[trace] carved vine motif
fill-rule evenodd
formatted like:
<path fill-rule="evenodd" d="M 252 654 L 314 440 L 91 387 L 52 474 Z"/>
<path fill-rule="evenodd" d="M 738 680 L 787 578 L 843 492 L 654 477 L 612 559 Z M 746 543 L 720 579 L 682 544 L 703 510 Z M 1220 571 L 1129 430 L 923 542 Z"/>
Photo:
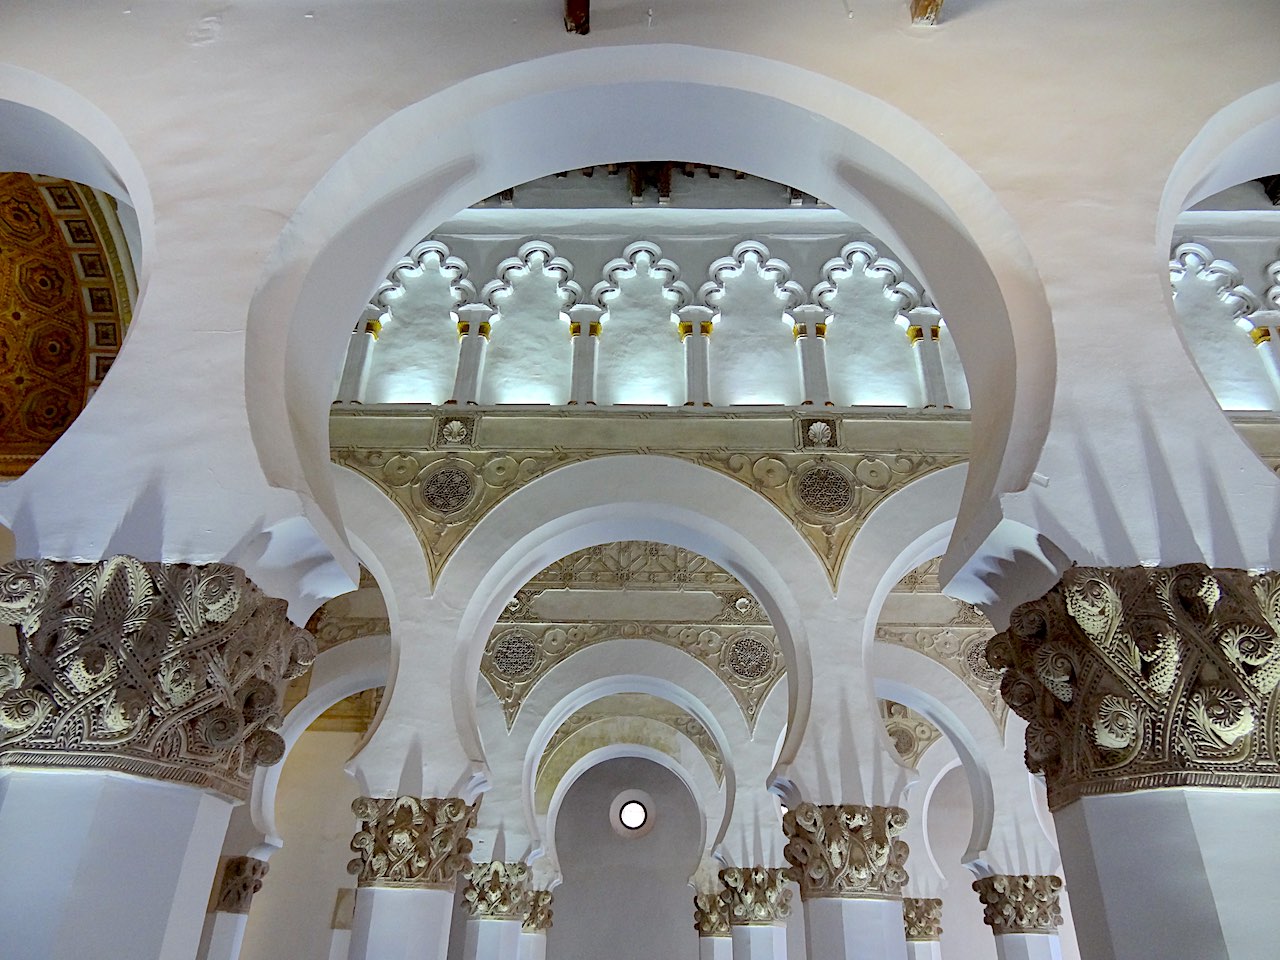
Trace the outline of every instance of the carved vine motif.
<path fill-rule="evenodd" d="M 362 822 L 362 828 L 353 837 L 350 847 L 359 856 L 348 863 L 348 872 L 356 875 L 358 886 L 378 886 L 452 889 L 458 871 L 469 868 L 472 843 L 467 834 L 475 824 L 479 804 L 468 805 L 460 798 L 422 798 L 403 796 L 394 798 L 359 797 L 352 803 L 352 811 Z"/>
<path fill-rule="evenodd" d="M 643 621 L 600 621 L 580 624 L 523 624 L 516 628 L 500 622 L 491 635 L 481 660 L 481 672 L 502 705 L 508 729 L 513 725 L 525 698 L 542 676 L 562 660 L 592 645 L 618 639 L 646 639 L 676 648 L 709 666 L 724 682 L 737 701 L 749 725 L 754 727 L 759 708 L 786 669 L 781 645 L 771 627 L 746 628 L 730 624 L 697 625 Z M 508 668 L 514 662 L 525 666 L 516 673 Z M 744 651 L 745 640 L 754 644 Z"/>
<path fill-rule="evenodd" d="M 782 825 L 789 840 L 783 853 L 790 865 L 788 875 L 800 885 L 801 899 L 830 898 L 898 898 L 908 878 L 905 865 L 909 851 L 907 844 L 898 838 L 907 826 L 907 812 L 899 807 L 852 805 L 817 805 L 805 802 L 786 814 Z"/>
<path fill-rule="evenodd" d="M 990 641 L 987 658 L 992 666 L 1005 671 L 1000 691 L 1012 709 L 1027 720 L 1026 759 L 1031 772 L 1045 772 L 1051 808 L 1058 809 L 1082 796 L 1172 786 L 1280 787 L 1280 765 L 1276 759 L 1274 696 L 1280 674 L 1280 573 L 1261 574 L 1190 564 L 1168 568 L 1071 568 L 1046 596 L 1015 609 L 1009 630 Z"/>
<path fill-rule="evenodd" d="M 907 941 L 939 941 L 942 933 L 941 919 L 943 903 L 941 899 L 904 897 L 903 904 L 905 933 Z"/>
<path fill-rule="evenodd" d="M 195 565 L 147 563 L 121 555 L 95 564 L 24 559 L 0 566 L 0 622 L 17 625 L 21 638 L 19 655 L 0 654 L 0 764 L 11 766 L 86 766 L 193 784 L 245 800 L 254 767 L 279 762 L 285 750 L 278 728 L 284 684 L 307 669 L 316 655 L 312 635 L 288 622 L 285 602 L 265 597 L 237 567 L 224 564 Z"/>
<path fill-rule="evenodd" d="M 1063 919 L 1059 902 L 1059 893 L 1064 883 L 1058 876 L 1008 875 L 996 875 L 976 880 L 972 885 L 984 906 L 984 921 L 996 935 L 1013 934 L 1055 934 Z"/>
<path fill-rule="evenodd" d="M 991 627 L 953 623 L 937 627 L 905 626 L 881 624 L 877 626 L 875 637 L 877 641 L 903 646 L 917 651 L 941 664 L 966 683 L 983 704 L 1000 730 L 1004 729 L 1009 707 L 1000 695 L 1000 673 L 987 662 L 986 654 L 993 631 Z"/>
<path fill-rule="evenodd" d="M 730 926 L 729 906 L 719 893 L 697 893 L 694 897 L 694 925 L 700 937 L 727 937 L 731 935 Z"/>
<path fill-rule="evenodd" d="M 247 856 L 230 857 L 224 862 L 218 894 L 213 911 L 238 914 L 248 914 L 255 894 L 261 890 L 264 878 L 269 868 L 268 862 Z"/>
<path fill-rule="evenodd" d="M 686 460 L 727 475 L 756 491 L 781 511 L 809 543 L 824 564 L 833 585 L 852 539 L 873 508 L 897 489 L 934 470 L 963 461 L 963 457 L 900 451 L 850 453 L 805 451 L 752 454 L 713 450 L 664 450 L 662 454 Z M 479 519 L 517 489 L 559 467 L 609 455 L 650 451 L 597 450 L 501 451 L 451 449 L 446 453 L 428 449 L 384 449 L 345 446 L 332 449 L 333 460 L 362 474 L 386 492 L 409 519 L 422 546 L 433 580 L 437 579 L 448 558 Z"/>
<path fill-rule="evenodd" d="M 528 867 L 522 862 L 491 861 L 473 864 L 469 872 L 467 882 L 463 892 L 465 908 L 471 916 L 495 919 L 523 919 L 529 910 Z"/>
<path fill-rule="evenodd" d="M 927 720 L 903 704 L 882 699 L 879 703 L 882 720 L 897 752 L 904 762 L 913 768 L 917 767 L 925 751 L 942 736 L 941 732 Z"/>
<path fill-rule="evenodd" d="M 788 878 L 786 869 L 754 866 L 741 868 L 725 868 L 718 873 L 724 888 L 720 894 L 728 915 L 730 925 L 770 924 L 785 921 L 791 914 L 791 892 L 787 887 Z"/>
<path fill-rule="evenodd" d="M 522 925 L 523 930 L 531 932 L 545 931 L 552 926 L 553 914 L 552 906 L 553 902 L 553 893 L 548 890 L 535 890 L 528 890 L 527 902 L 528 906 L 527 913 Z"/>

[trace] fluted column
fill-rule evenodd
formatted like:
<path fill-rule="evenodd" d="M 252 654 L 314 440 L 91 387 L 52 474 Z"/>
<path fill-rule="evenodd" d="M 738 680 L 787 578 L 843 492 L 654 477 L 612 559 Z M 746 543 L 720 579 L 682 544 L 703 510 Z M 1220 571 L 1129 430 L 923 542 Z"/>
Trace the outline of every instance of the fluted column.
<path fill-rule="evenodd" d="M 941 917 L 943 904 L 941 899 L 932 898 L 904 897 L 902 901 L 908 960 L 940 960 L 942 955 L 940 941 L 942 932 Z"/>
<path fill-rule="evenodd" d="M 992 928 L 999 960 L 1061 960 L 1061 951 L 1058 930 L 1063 920 L 1058 898 L 1064 882 L 1058 876 L 1018 875 L 994 875 L 974 881 L 973 886 L 984 906 L 984 922 Z"/>
<path fill-rule="evenodd" d="M 211 908 L 206 917 L 197 958 L 201 960 L 238 960 L 252 900 L 261 887 L 269 868 L 266 861 L 246 856 L 224 857 L 216 882 L 216 893 L 211 899 Z"/>
<path fill-rule="evenodd" d="M 278 762 L 284 753 L 278 727 L 284 684 L 305 671 L 315 654 L 314 639 L 287 619 L 285 602 L 265 597 L 236 566 L 149 563 L 123 556 L 96 563 L 22 560 L 0 566 L 0 621 L 19 628 L 19 653 L 0 655 L 0 887 L 0 951 L 7 957 L 61 960 L 93 955 L 140 960 L 195 957 L 233 801 L 245 799 L 255 766 Z"/>
<path fill-rule="evenodd" d="M 790 875 L 799 885 L 804 908 L 809 956 L 819 960 L 905 960 L 907 954 L 901 892 L 906 880 L 907 844 L 898 838 L 907 824 L 907 811 L 897 807 L 854 805 L 817 805 L 804 802 L 784 816 L 784 830 L 789 840 L 783 854 L 791 865 Z"/>
<path fill-rule="evenodd" d="M 464 906 L 468 914 L 465 930 L 463 960 L 516 960 L 519 952 L 522 925 L 529 911 L 528 867 L 522 862 L 491 861 L 472 865 L 463 894 Z"/>
<path fill-rule="evenodd" d="M 719 892 L 714 891 L 694 894 L 694 925 L 699 937 L 699 960 L 731 960 L 733 953 L 733 945 L 728 904 Z"/>
<path fill-rule="evenodd" d="M 1026 757 L 1029 769 L 1045 775 L 1083 956 L 1105 960 L 1163 956 L 1224 960 L 1272 955 L 1274 890 L 1280 882 L 1280 764 L 1277 759 L 1276 687 L 1280 679 L 1280 575 L 1186 565 L 1166 568 L 1071 568 L 1045 597 L 1014 609 L 1009 629 L 988 643 L 987 661 L 1005 672 L 1000 691 L 1013 710 L 1027 720 Z M 1135 890 L 1157 910 L 1134 905 Z"/>
<path fill-rule="evenodd" d="M 734 960 L 785 960 L 787 955 L 786 922 L 791 913 L 791 891 L 787 889 L 788 877 L 784 868 L 755 867 L 723 868 L 718 874 L 724 889 L 719 893 L 727 914 Z"/>
<path fill-rule="evenodd" d="M 546 960 L 547 930 L 552 926 L 553 914 L 553 893 L 549 890 L 529 889 L 527 896 L 527 910 L 521 928 L 518 956 L 520 960 Z"/>
<path fill-rule="evenodd" d="M 357 896 L 352 928 L 350 960 L 444 960 L 447 954 L 457 874 L 468 867 L 471 842 L 468 833 L 475 823 L 477 807 L 457 798 L 422 798 L 403 796 L 391 798 L 356 798 L 351 807 L 363 825 L 351 841 L 351 849 L 359 855 L 348 864 L 348 870 L 357 876 Z"/>

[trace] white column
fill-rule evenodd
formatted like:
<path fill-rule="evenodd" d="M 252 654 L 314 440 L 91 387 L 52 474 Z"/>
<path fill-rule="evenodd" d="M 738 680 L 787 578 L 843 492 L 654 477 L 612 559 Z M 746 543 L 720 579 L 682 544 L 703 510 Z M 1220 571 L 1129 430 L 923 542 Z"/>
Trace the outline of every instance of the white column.
<path fill-rule="evenodd" d="M 1280 882 L 1280 789 L 1175 788 L 1081 798 L 1054 813 L 1082 958 L 1093 960 L 1170 957 L 1204 960 L 1261 960 L 1275 956 L 1276 891 Z"/>
<path fill-rule="evenodd" d="M 328 960 L 347 960 L 350 954 L 351 936 L 354 914 L 356 891 L 349 888 L 340 888 L 337 893 L 331 923 L 332 931 L 328 956 Z"/>
<path fill-rule="evenodd" d="M 351 934 L 350 960 L 446 960 L 455 893 L 450 889 L 408 888 L 365 886 L 358 889 Z"/>
<path fill-rule="evenodd" d="M 908 960 L 942 960 L 941 943 L 936 940 L 920 940 L 916 941 L 908 940 L 906 945 Z"/>
<path fill-rule="evenodd" d="M 569 310 L 571 336 L 573 340 L 572 371 L 569 404 L 595 404 L 595 395 L 597 359 L 602 326 L 600 319 L 603 313 L 602 308 L 588 304 L 577 304 Z"/>
<path fill-rule="evenodd" d="M 364 403 L 375 344 L 381 331 L 381 322 L 377 312 L 372 308 L 368 308 L 351 336 L 338 390 L 337 401 L 343 403 Z"/>
<path fill-rule="evenodd" d="M 504 919 L 470 916 L 465 923 L 463 960 L 518 960 L 522 935 L 522 922 L 520 918 Z"/>
<path fill-rule="evenodd" d="M 1060 940 L 1057 934 L 1021 933 L 995 934 L 996 953 L 998 960 L 1062 960 Z"/>
<path fill-rule="evenodd" d="M 340 929 L 334 928 L 332 932 L 329 951 L 328 960 L 348 960 L 351 955 L 351 941 L 352 933 L 351 929 Z"/>
<path fill-rule="evenodd" d="M 197 952 L 214 875 L 232 807 L 230 802 L 194 787 L 111 772 L 0 769 L 0 953 L 8 960 L 82 960 L 87 956 L 136 960 L 190 960 Z"/>
<path fill-rule="evenodd" d="M 547 935 L 545 930 L 537 930 L 521 929 L 518 950 L 518 960 L 546 960 Z"/>
<path fill-rule="evenodd" d="M 482 304 L 466 304 L 458 308 L 459 354 L 454 389 L 449 404 L 477 404 L 491 328 L 492 308 Z"/>
<path fill-rule="evenodd" d="M 731 926 L 732 960 L 787 960 L 787 943 L 785 922 L 780 921 L 772 923 L 735 924 Z"/>
<path fill-rule="evenodd" d="M 940 314 L 933 308 L 921 307 L 911 311 L 908 315 L 909 324 L 907 332 L 917 362 L 925 408 L 948 408 L 952 406 L 948 394 L 940 346 L 941 329 L 940 324 Z"/>
<path fill-rule="evenodd" d="M 1277 338 L 1277 333 L 1280 329 L 1280 311 L 1256 311 L 1249 319 L 1254 324 L 1251 334 L 1257 349 L 1258 355 L 1265 369 L 1273 391 L 1271 410 L 1280 412 L 1280 342 Z"/>
<path fill-rule="evenodd" d="M 248 913 L 231 913 L 220 911 L 215 911 L 206 915 L 199 948 L 196 955 L 199 960 L 238 960 L 248 919 Z"/>
<path fill-rule="evenodd" d="M 686 378 L 687 383 L 686 406 L 710 406 L 709 385 L 710 362 L 709 345 L 713 322 L 713 313 L 709 308 L 701 306 L 685 306 L 678 311 L 680 336 L 685 346 Z"/>
<path fill-rule="evenodd" d="M 791 312 L 794 324 L 793 331 L 799 357 L 802 381 L 803 405 L 832 406 L 825 355 L 825 335 L 829 314 L 823 307 L 809 304 L 798 307 Z"/>
<path fill-rule="evenodd" d="M 734 942 L 731 936 L 699 936 L 699 960 L 733 960 L 734 954 Z"/>
<path fill-rule="evenodd" d="M 869 899 L 825 897 L 804 900 L 809 960 L 906 960 L 907 954 L 901 902 L 897 899 Z"/>

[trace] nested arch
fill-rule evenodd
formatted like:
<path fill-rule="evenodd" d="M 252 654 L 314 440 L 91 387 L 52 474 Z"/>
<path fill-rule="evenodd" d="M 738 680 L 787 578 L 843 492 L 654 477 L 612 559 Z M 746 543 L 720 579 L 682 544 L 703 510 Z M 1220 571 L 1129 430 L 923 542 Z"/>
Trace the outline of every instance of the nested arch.
<path fill-rule="evenodd" d="M 981 523 L 996 494 L 1024 485 L 1046 435 L 1054 378 L 1054 354 L 1048 306 L 1037 274 L 1010 218 L 975 174 L 921 125 L 879 99 L 804 69 L 739 53 L 674 45 L 638 45 L 581 50 L 518 64 L 470 79 L 393 115 L 347 153 L 305 200 L 282 235 L 250 313 L 246 376 L 250 419 L 261 462 L 272 483 L 314 498 L 336 523 L 337 511 L 325 466 L 329 390 L 354 318 L 398 254 L 460 208 L 510 186 L 567 169 L 636 158 L 676 159 L 714 164 L 785 182 L 828 201 L 889 239 L 928 284 L 946 315 L 966 369 L 972 396 L 975 447 L 960 527 Z M 561 135 L 563 117 L 613 115 L 619 103 L 627 106 L 627 123 L 593 125 L 571 138 Z"/>

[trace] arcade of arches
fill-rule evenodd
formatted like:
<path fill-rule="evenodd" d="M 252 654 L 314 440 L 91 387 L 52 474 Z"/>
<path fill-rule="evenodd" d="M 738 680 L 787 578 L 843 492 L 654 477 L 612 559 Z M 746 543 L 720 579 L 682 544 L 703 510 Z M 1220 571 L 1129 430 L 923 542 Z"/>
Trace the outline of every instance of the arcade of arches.
<path fill-rule="evenodd" d="M 1280 78 L 1272 50 L 1280 9 L 1268 0 L 1179 5 L 1156 20 L 1141 5 L 847 0 L 843 4 L 691 1 L 666 7 L 534 0 L 479 4 L 267 0 L 242 6 L 91 3 L 0 12 L 0 878 L 0 954 L 16 960 L 412 960 L 1262 960 L 1273 956 L 1280 803 Z"/>

